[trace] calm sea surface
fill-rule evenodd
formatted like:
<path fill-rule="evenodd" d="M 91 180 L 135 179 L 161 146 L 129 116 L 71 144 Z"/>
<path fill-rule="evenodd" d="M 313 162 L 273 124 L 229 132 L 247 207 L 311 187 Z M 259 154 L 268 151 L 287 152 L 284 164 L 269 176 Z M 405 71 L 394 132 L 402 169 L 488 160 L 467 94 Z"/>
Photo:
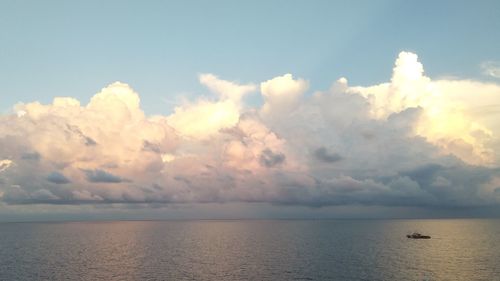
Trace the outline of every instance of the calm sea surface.
<path fill-rule="evenodd" d="M 261 221 L 244 220 L 240 221 L 139 221 L 52 223 L 0 223 L 0 280 L 489 280 L 500 280 L 500 220 L 337 220 L 295 221 L 277 220 Z M 404 235 L 414 230 L 433 236 L 430 240 L 409 240 Z"/>

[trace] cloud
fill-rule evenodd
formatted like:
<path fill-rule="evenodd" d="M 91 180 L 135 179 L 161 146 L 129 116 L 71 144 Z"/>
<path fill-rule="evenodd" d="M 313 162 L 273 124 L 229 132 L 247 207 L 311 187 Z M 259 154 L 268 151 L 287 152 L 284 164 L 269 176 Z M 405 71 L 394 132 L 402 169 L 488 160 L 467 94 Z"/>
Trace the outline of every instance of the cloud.
<path fill-rule="evenodd" d="M 27 153 L 23 153 L 21 156 L 21 159 L 26 160 L 32 160 L 36 161 L 40 160 L 40 154 L 36 152 L 31 152 Z"/>
<path fill-rule="evenodd" d="M 205 139 L 210 138 L 217 134 L 222 130 L 234 127 L 237 124 L 242 112 L 242 100 L 243 96 L 256 90 L 256 86 L 252 84 L 242 85 L 220 79 L 216 76 L 212 74 L 201 74 L 199 78 L 201 83 L 206 86 L 209 90 L 219 95 L 216 100 L 210 100 L 204 97 L 200 98 L 194 102 L 186 102 L 182 105 L 175 108 L 174 113 L 167 117 L 168 124 L 174 128 L 180 136 L 195 139 Z"/>
<path fill-rule="evenodd" d="M 480 66 L 482 70 L 484 75 L 490 76 L 496 78 L 500 78 L 500 62 L 490 61 L 486 61 L 488 62 L 482 62 Z"/>
<path fill-rule="evenodd" d="M 12 164 L 12 161 L 8 159 L 2 159 L 4 160 L 0 160 L 0 172 L 1 172 L 8 169 Z"/>
<path fill-rule="evenodd" d="M 52 172 L 47 176 L 47 180 L 52 183 L 59 184 L 67 184 L 71 182 L 71 181 L 62 174 L 58 172 Z"/>
<path fill-rule="evenodd" d="M 314 156 L 319 160 L 326 163 L 333 163 L 342 160 L 342 156 L 341 156 L 337 153 L 328 151 L 328 149 L 324 147 L 320 147 L 314 151 Z"/>
<path fill-rule="evenodd" d="M 238 121 L 240 113 L 239 106 L 231 100 L 224 100 L 213 102 L 206 100 L 199 100 L 196 102 L 183 105 L 175 108 L 173 114 L 167 118 L 168 124 L 172 126 L 181 136 L 204 139 L 217 133 L 222 129 L 233 127 Z"/>
<path fill-rule="evenodd" d="M 31 199 L 36 201 L 43 202 L 50 202 L 59 199 L 59 198 L 54 195 L 51 191 L 44 189 L 40 189 L 33 193 L 32 194 Z"/>
<path fill-rule="evenodd" d="M 260 88 L 264 100 L 264 104 L 261 110 L 264 115 L 274 115 L 278 114 L 286 116 L 298 106 L 301 97 L 309 87 L 309 83 L 302 79 L 294 79 L 292 74 L 286 74 L 261 83 Z"/>
<path fill-rule="evenodd" d="M 273 167 L 282 163 L 285 161 L 285 155 L 281 153 L 276 153 L 271 150 L 267 148 L 262 151 L 262 152 L 259 158 L 261 165 L 268 167 Z"/>
<path fill-rule="evenodd" d="M 422 108 L 422 113 L 412 128 L 414 134 L 421 136 L 434 145 L 440 148 L 443 153 L 452 154 L 471 164 L 493 164 L 498 162 L 498 156 L 488 144 L 492 142 L 495 134 L 500 133 L 500 127 L 497 121 L 500 116 L 500 110 L 496 109 L 500 92 L 500 85 L 467 80 L 432 80 L 424 74 L 423 67 L 415 53 L 401 52 L 396 61 L 391 82 L 367 87 L 352 87 L 347 89 L 348 92 L 359 94 L 366 98 L 370 105 L 370 115 L 376 119 L 383 119 L 394 113 L 400 112 L 409 108 Z M 485 115 L 483 109 L 488 109 L 489 113 Z"/>
<path fill-rule="evenodd" d="M 155 153 L 161 153 L 161 149 L 160 145 L 154 143 L 148 142 L 150 141 L 145 140 L 143 146 L 143 150 L 145 151 L 149 151 Z"/>
<path fill-rule="evenodd" d="M 244 96 L 257 90 L 255 85 L 226 81 L 212 74 L 200 74 L 200 82 L 212 93 L 178 105 L 170 115 L 147 116 L 141 109 L 139 94 L 126 84 L 117 82 L 102 89 L 86 104 L 70 97 L 57 97 L 49 105 L 35 102 L 16 104 L 13 114 L 0 114 L 0 201 L 11 204 L 33 204 L 180 203 L 254 202 L 318 207 L 333 205 L 358 205 L 459 207 L 496 206 L 500 205 L 500 106 L 498 102 L 500 85 L 470 80 L 433 79 L 427 77 L 416 53 L 402 52 L 396 60 L 392 76 L 387 82 L 369 86 L 352 86 L 342 77 L 333 82 L 329 89 L 309 92 L 309 81 L 286 74 L 260 83 L 263 106 L 253 107 L 244 104 Z"/>
<path fill-rule="evenodd" d="M 94 170 L 84 170 L 84 172 L 88 181 L 94 183 L 120 183 L 125 180 L 121 178 L 105 171 L 103 170 L 98 169 Z"/>
<path fill-rule="evenodd" d="M 200 74 L 199 79 L 200 83 L 204 85 L 213 92 L 219 95 L 222 100 L 226 100 L 228 99 L 239 103 L 244 96 L 256 90 L 256 86 L 253 84 L 240 85 L 234 82 L 231 82 L 219 79 L 218 77 L 212 74 Z"/>

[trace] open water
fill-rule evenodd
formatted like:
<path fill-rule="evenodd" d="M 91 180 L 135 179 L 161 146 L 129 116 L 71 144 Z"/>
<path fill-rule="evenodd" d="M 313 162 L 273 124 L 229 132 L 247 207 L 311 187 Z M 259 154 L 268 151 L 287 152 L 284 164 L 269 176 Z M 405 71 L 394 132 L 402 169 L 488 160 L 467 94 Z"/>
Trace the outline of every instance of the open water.
<path fill-rule="evenodd" d="M 0 223 L 0 280 L 348 280 L 500 280 L 500 220 L 452 220 L 241 220 L 219 221 L 124 221 L 102 222 L 27 223 Z M 433 237 L 429 240 L 408 240 L 405 235 L 415 230 Z"/>

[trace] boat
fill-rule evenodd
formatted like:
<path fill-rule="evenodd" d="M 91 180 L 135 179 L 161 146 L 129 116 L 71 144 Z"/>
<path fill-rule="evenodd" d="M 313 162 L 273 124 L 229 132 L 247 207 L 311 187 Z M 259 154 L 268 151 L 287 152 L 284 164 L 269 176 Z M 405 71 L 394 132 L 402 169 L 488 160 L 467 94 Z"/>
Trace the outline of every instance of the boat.
<path fill-rule="evenodd" d="M 414 233 L 406 235 L 407 238 L 416 239 L 430 239 L 431 237 L 427 235 L 423 235 L 417 232 L 414 232 Z"/>

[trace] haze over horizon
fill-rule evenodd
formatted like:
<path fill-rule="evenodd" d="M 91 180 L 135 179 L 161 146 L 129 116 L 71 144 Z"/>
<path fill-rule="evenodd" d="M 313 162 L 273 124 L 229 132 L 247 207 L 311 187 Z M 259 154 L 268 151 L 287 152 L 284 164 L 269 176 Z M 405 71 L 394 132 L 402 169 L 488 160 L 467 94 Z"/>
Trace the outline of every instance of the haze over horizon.
<path fill-rule="evenodd" d="M 179 2 L 139 4 L 132 2 L 46 3 L 3 1 L 0 8 L 0 221 L 61 219 L 268 218 L 367 218 L 500 217 L 500 35 L 500 6 L 496 1 L 455 5 L 450 1 L 416 4 L 393 1 L 344 3 L 324 1 L 309 3 L 297 1 L 242 3 L 223 1 L 183 5 Z"/>

